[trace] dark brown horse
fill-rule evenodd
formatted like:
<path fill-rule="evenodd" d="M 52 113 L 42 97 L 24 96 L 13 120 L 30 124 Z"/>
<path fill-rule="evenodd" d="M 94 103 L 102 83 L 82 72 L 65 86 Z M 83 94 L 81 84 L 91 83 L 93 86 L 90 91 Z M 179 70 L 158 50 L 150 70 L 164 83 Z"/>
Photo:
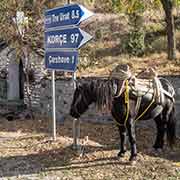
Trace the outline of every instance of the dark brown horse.
<path fill-rule="evenodd" d="M 135 132 L 135 120 L 141 120 L 154 119 L 157 129 L 157 134 L 154 146 L 152 146 L 156 149 L 163 148 L 164 140 L 164 136 L 166 132 L 167 136 L 167 139 L 171 147 L 175 141 L 175 121 L 174 94 L 174 90 L 170 83 L 165 79 L 161 80 L 162 87 L 164 87 L 166 93 L 163 93 L 164 99 L 162 102 L 156 102 L 154 99 L 154 95 L 148 91 L 145 94 L 141 95 L 141 102 L 138 109 L 137 113 L 134 114 L 138 98 L 137 95 L 134 94 L 132 89 L 128 83 L 128 87 L 129 91 L 124 91 L 121 95 L 117 96 L 114 87 L 117 87 L 118 80 L 94 80 L 78 84 L 76 88 L 71 106 L 70 112 L 71 116 L 75 118 L 79 118 L 88 108 L 91 103 L 95 103 L 100 110 L 110 110 L 116 122 L 117 126 L 119 130 L 120 138 L 120 150 L 118 154 L 119 157 L 123 156 L 126 152 L 125 145 L 125 141 L 126 133 L 128 134 L 131 150 L 131 155 L 129 161 L 136 160 L 137 154 Z"/>

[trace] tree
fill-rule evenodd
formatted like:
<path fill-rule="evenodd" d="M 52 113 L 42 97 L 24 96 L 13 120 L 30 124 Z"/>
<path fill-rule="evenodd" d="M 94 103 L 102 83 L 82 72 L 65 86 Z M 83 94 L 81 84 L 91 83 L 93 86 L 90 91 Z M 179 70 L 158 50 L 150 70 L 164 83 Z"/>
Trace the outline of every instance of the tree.
<path fill-rule="evenodd" d="M 21 60 L 23 60 L 25 65 L 25 72 L 27 83 L 26 89 L 29 102 L 29 108 L 31 111 L 31 101 L 29 87 L 29 83 L 28 78 L 30 61 L 29 54 L 38 49 L 43 47 L 43 37 L 44 33 L 43 24 L 43 11 L 49 3 L 53 1 L 41 0 L 10 0 L 8 1 L 4 0 L 0 0 L 0 35 L 2 39 L 6 41 L 10 49 L 14 49 L 15 54 L 12 58 L 19 62 L 19 67 L 22 67 L 22 63 Z M 10 74 L 14 74 L 15 71 L 17 66 L 13 65 L 9 68 Z M 11 81 L 11 89 L 16 86 L 18 90 L 18 86 L 16 81 Z M 23 92 L 21 91 L 19 95 L 21 99 L 23 96 Z M 13 96 L 14 92 L 10 90 L 9 95 Z M 19 85 L 21 88 L 23 79 L 20 77 L 21 84 Z M 23 74 L 21 69 L 19 74 Z M 13 75 L 10 76 L 13 77 Z"/>
<path fill-rule="evenodd" d="M 171 0 L 161 0 L 161 4 L 162 3 L 165 14 L 166 26 L 167 35 L 168 47 L 167 45 L 168 49 L 168 59 L 173 60 L 171 59 L 176 59 L 176 46 L 175 29 L 174 24 L 173 7 L 173 1 Z"/>
<path fill-rule="evenodd" d="M 141 0 L 143 1 L 135 0 L 124 0 L 120 1 L 116 0 L 112 0 L 116 10 L 122 11 L 122 9 L 126 9 L 124 11 L 129 13 L 136 12 L 140 13 L 144 12 L 145 9 L 149 8 L 160 7 L 161 3 L 165 13 L 166 26 L 167 32 L 167 47 L 168 59 L 173 60 L 171 59 L 176 59 L 176 46 L 175 29 L 174 24 L 173 7 L 176 5 L 180 4 L 180 0 Z"/>

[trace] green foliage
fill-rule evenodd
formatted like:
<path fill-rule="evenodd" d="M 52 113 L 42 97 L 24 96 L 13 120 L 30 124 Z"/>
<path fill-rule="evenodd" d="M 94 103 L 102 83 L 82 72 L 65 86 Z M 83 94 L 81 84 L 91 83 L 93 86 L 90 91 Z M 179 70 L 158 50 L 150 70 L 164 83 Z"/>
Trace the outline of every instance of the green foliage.
<path fill-rule="evenodd" d="M 160 23 L 151 23 L 153 24 L 149 24 L 145 25 L 145 29 L 146 33 L 156 32 L 164 30 L 165 26 L 164 28 L 164 24 Z"/>
<path fill-rule="evenodd" d="M 113 8 L 115 11 L 116 12 L 122 12 L 123 10 L 123 5 L 122 1 L 118 0 L 112 0 L 112 4 Z"/>
<path fill-rule="evenodd" d="M 173 0 L 173 4 L 176 6 L 180 6 L 180 0 Z"/>
<path fill-rule="evenodd" d="M 167 40 L 165 36 L 161 36 L 159 37 L 154 38 L 154 39 L 148 46 L 146 50 L 148 51 L 146 52 L 152 53 L 156 53 L 154 52 L 159 53 L 166 50 L 167 48 Z"/>
<path fill-rule="evenodd" d="M 144 39 L 144 32 L 142 31 L 133 31 L 128 34 L 128 38 L 126 39 L 125 46 L 124 48 L 126 52 L 132 55 L 138 56 L 142 56 L 144 53 L 145 48 Z"/>
<path fill-rule="evenodd" d="M 127 38 L 124 43 L 124 47 L 125 51 L 132 55 L 141 56 L 144 54 L 145 47 L 144 40 L 145 34 L 143 26 L 143 17 L 138 15 L 134 13 L 129 15 L 129 24 L 131 28 Z"/>
<path fill-rule="evenodd" d="M 127 9 L 128 13 L 128 14 L 137 13 L 135 14 L 139 13 L 143 13 L 145 10 L 145 5 L 142 1 L 136 0 L 129 0 L 131 1 L 127 1 L 129 2 L 128 5 Z"/>
<path fill-rule="evenodd" d="M 161 0 L 153 0 L 153 2 L 151 4 L 151 8 L 155 9 L 159 9 L 157 8 L 161 7 Z"/>
<path fill-rule="evenodd" d="M 143 1 L 135 0 L 112 0 L 112 4 L 115 11 L 118 12 L 124 12 L 130 14 L 134 13 L 139 14 L 143 13 L 145 10 L 147 3 L 144 2 L 146 1 L 141 0 Z"/>

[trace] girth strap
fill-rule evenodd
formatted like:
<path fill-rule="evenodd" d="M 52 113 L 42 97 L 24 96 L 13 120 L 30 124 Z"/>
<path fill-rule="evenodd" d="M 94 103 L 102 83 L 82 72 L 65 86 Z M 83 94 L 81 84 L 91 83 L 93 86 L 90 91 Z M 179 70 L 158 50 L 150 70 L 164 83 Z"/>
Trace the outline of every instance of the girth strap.
<path fill-rule="evenodd" d="M 134 119 L 136 117 L 139 111 L 140 106 L 141 104 L 142 96 L 138 96 L 137 99 L 135 109 Z"/>
<path fill-rule="evenodd" d="M 141 118 L 149 109 L 154 102 L 155 102 L 156 92 L 155 90 L 153 96 L 152 100 L 145 110 L 141 113 L 142 114 L 138 116 L 135 120 L 135 122 Z"/>

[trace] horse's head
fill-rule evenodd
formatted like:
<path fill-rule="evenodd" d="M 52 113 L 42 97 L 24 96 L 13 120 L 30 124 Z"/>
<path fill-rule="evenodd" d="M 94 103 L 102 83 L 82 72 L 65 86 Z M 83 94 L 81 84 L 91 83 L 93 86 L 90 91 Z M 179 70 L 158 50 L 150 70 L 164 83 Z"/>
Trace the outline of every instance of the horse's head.
<path fill-rule="evenodd" d="M 89 105 L 93 102 L 94 102 L 95 98 L 95 95 L 93 93 L 93 87 L 91 82 L 91 84 L 87 83 L 83 83 L 85 84 L 78 84 L 75 90 L 74 94 L 73 99 L 70 110 L 70 115 L 75 118 L 79 118 L 81 115 L 82 114 L 87 110 Z"/>

